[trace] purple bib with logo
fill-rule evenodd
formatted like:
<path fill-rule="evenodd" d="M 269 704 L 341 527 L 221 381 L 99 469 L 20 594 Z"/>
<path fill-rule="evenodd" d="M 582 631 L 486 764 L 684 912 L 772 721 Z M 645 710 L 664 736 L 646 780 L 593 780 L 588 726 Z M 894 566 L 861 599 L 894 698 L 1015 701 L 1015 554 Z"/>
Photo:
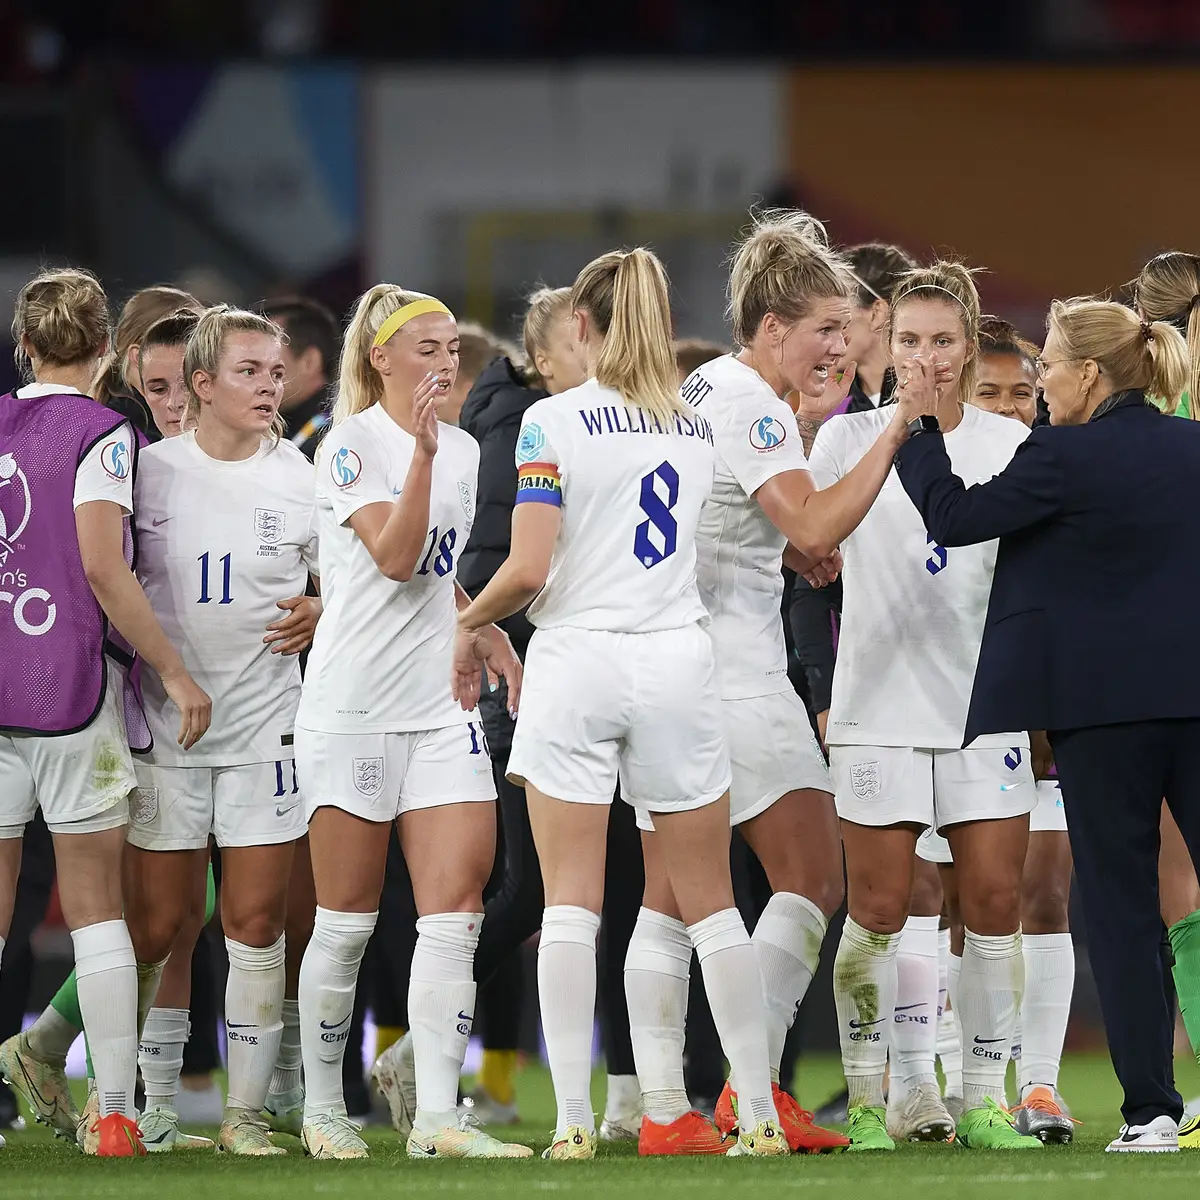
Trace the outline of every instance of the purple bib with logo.
<path fill-rule="evenodd" d="M 87 728 L 101 708 L 107 680 L 105 653 L 108 624 L 84 574 L 76 531 L 73 500 L 77 469 L 91 449 L 126 423 L 126 418 L 80 394 L 57 394 L 21 399 L 10 394 L 0 397 L 0 730 L 48 735 L 63 734 Z M 118 479 L 134 470 L 125 444 L 113 438 L 113 449 L 103 465 Z"/>

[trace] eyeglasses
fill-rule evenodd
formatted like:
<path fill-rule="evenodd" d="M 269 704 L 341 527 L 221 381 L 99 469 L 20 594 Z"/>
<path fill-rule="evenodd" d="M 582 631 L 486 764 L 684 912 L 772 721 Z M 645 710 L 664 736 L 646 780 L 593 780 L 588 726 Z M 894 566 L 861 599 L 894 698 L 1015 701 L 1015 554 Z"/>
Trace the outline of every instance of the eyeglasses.
<path fill-rule="evenodd" d="M 1046 360 L 1039 357 L 1034 360 L 1035 371 L 1039 379 L 1044 379 L 1048 367 L 1062 363 L 1080 361 L 1075 359 Z"/>

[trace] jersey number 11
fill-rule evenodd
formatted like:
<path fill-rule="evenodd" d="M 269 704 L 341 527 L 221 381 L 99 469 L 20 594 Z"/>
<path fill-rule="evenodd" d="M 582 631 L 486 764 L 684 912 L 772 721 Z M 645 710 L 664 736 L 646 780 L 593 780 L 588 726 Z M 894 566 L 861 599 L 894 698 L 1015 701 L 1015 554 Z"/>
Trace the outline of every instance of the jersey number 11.
<path fill-rule="evenodd" d="M 208 551 L 199 556 L 197 561 L 201 563 L 201 572 L 200 595 L 197 603 L 205 604 L 210 602 L 212 598 L 210 594 L 210 555 Z M 231 579 L 231 553 L 227 553 L 218 560 L 222 568 L 221 593 L 220 604 L 229 604 L 234 601 L 230 593 Z"/>

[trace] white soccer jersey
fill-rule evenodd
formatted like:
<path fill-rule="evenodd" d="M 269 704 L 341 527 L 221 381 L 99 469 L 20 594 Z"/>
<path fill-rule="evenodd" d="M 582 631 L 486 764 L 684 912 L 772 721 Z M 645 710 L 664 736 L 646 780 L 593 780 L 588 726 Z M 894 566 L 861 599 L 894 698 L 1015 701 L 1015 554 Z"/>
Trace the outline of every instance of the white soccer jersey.
<path fill-rule="evenodd" d="M 989 598 L 998 542 L 944 549 L 933 542 L 893 468 L 872 508 L 854 533 L 843 544 L 843 610 L 828 729 L 828 744 L 954 749 L 961 747 Z M 944 437 L 954 471 L 969 486 L 990 479 L 1004 469 L 1029 433 L 1022 423 L 966 405 L 961 423 Z M 828 486 L 855 467 L 894 415 L 889 408 L 831 418 L 820 428 L 810 456 L 810 468 L 820 487 Z M 1025 733 L 980 736 L 973 747 L 1028 745 Z"/>
<path fill-rule="evenodd" d="M 179 649 L 189 673 L 212 699 L 212 725 L 191 751 L 178 747 L 179 712 L 166 696 L 160 677 L 147 664 L 143 676 L 143 696 L 154 745 L 149 761 L 161 766 L 220 767 L 289 759 L 300 692 L 299 657 L 272 654 L 264 639 L 267 625 L 287 615 L 276 602 L 304 594 L 310 569 L 316 571 L 313 468 L 300 451 L 285 441 L 275 445 L 267 439 L 254 457 L 236 462 L 216 460 L 202 452 L 190 431 L 142 450 L 139 459 L 135 492 L 138 578 L 169 640 Z"/>
<path fill-rule="evenodd" d="M 697 591 L 695 537 L 702 507 L 711 490 L 714 464 L 713 429 L 705 417 L 677 416 L 664 432 L 637 407 L 626 405 L 620 394 L 593 381 L 533 404 L 525 413 L 516 454 L 519 475 L 517 502 L 542 501 L 561 505 L 562 521 L 546 585 L 529 609 L 529 619 L 540 629 L 568 626 L 615 632 L 646 632 L 683 627 L 708 616 Z"/>
<path fill-rule="evenodd" d="M 721 694 L 725 699 L 742 699 L 791 691 L 781 614 L 783 583 L 781 568 L 786 541 L 753 497 L 758 488 L 783 471 L 808 469 L 794 413 L 756 371 L 729 355 L 700 366 L 684 383 L 681 394 L 712 425 L 717 453 L 713 491 L 702 511 L 697 541 L 697 575 L 701 596 L 711 616 Z"/>
<path fill-rule="evenodd" d="M 379 569 L 367 548 L 348 524 L 353 513 L 370 504 L 394 502 L 405 482 L 416 442 L 377 404 L 332 428 L 323 442 L 317 464 L 317 504 L 324 611 L 308 663 L 297 724 L 314 731 L 333 733 L 399 733 L 431 730 L 467 722 L 470 718 L 451 697 L 451 671 L 456 622 L 454 583 L 458 556 L 467 543 L 475 515 L 479 446 L 472 437 L 454 426 L 439 424 L 439 445 L 432 467 L 428 533 L 415 572 L 408 582 L 391 581 Z"/>

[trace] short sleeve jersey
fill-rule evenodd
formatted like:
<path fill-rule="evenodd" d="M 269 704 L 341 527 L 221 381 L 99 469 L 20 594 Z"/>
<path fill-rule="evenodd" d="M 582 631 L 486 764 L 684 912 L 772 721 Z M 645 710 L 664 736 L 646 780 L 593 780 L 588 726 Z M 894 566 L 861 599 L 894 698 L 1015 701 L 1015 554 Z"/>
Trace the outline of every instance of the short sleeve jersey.
<path fill-rule="evenodd" d="M 998 542 L 947 548 L 933 542 L 893 468 L 865 519 L 843 544 L 843 609 L 828 728 L 830 745 L 876 745 L 939 749 L 961 748 L 989 599 Z M 954 472 L 969 486 L 991 479 L 1005 468 L 1029 432 L 1022 423 L 966 405 L 961 423 L 944 436 Z M 893 417 L 886 409 L 839 416 L 821 426 L 810 456 L 810 468 L 820 487 L 828 486 L 852 470 Z M 980 736 L 973 747 L 1029 745 L 1026 732 Z"/>
<path fill-rule="evenodd" d="M 530 607 L 528 617 L 539 629 L 567 626 L 615 632 L 647 632 L 681 627 L 708 618 L 696 585 L 696 533 L 703 505 L 711 490 L 714 464 L 713 431 L 707 418 L 682 414 L 663 424 L 624 400 L 620 394 L 591 380 L 576 388 L 536 402 L 525 413 L 516 453 L 518 473 L 517 503 L 543 502 L 561 506 L 562 519 L 546 585 Z"/>
<path fill-rule="evenodd" d="M 794 413 L 756 371 L 729 355 L 700 366 L 684 383 L 681 395 L 698 413 L 712 423 L 717 454 L 713 491 L 702 511 L 697 540 L 697 575 L 702 598 L 711 616 L 721 692 L 723 698 L 738 699 L 791 691 L 781 613 L 783 582 L 781 570 L 786 538 L 778 531 L 753 496 L 762 485 L 783 472 L 808 468 Z"/>
<path fill-rule="evenodd" d="M 154 744 L 150 761 L 162 765 L 218 767 L 290 759 L 300 687 L 299 657 L 273 654 L 264 642 L 267 625 L 286 615 L 277 602 L 304 595 L 310 570 L 317 571 L 312 466 L 294 446 L 265 440 L 252 458 L 231 462 L 210 458 L 187 432 L 144 449 L 140 454 L 136 487 L 137 575 L 168 638 L 179 650 L 190 674 L 212 699 L 212 724 L 201 740 L 187 752 L 178 746 L 179 715 L 154 669 L 144 666 L 143 697 Z"/>
<path fill-rule="evenodd" d="M 308 662 L 297 724 L 318 732 L 420 732 L 464 723 L 468 716 L 451 697 L 451 672 L 456 622 L 454 583 L 458 557 L 467 542 L 475 516 L 479 449 L 474 439 L 457 427 L 440 424 L 438 449 L 432 465 L 428 532 L 413 576 L 403 583 L 385 577 L 349 522 L 358 510 L 370 504 L 393 504 L 403 489 L 416 442 L 377 404 L 329 429 L 317 458 L 316 489 L 324 611 Z"/>
<path fill-rule="evenodd" d="M 91 447 L 78 466 L 76 472 L 73 499 L 74 509 L 93 501 L 110 501 L 118 504 L 127 516 L 133 510 L 135 437 L 131 424 L 125 423 L 112 430 Z M 44 395 L 83 394 L 76 389 L 59 385 L 34 383 L 20 388 L 13 394 L 19 399 L 34 400 Z"/>

